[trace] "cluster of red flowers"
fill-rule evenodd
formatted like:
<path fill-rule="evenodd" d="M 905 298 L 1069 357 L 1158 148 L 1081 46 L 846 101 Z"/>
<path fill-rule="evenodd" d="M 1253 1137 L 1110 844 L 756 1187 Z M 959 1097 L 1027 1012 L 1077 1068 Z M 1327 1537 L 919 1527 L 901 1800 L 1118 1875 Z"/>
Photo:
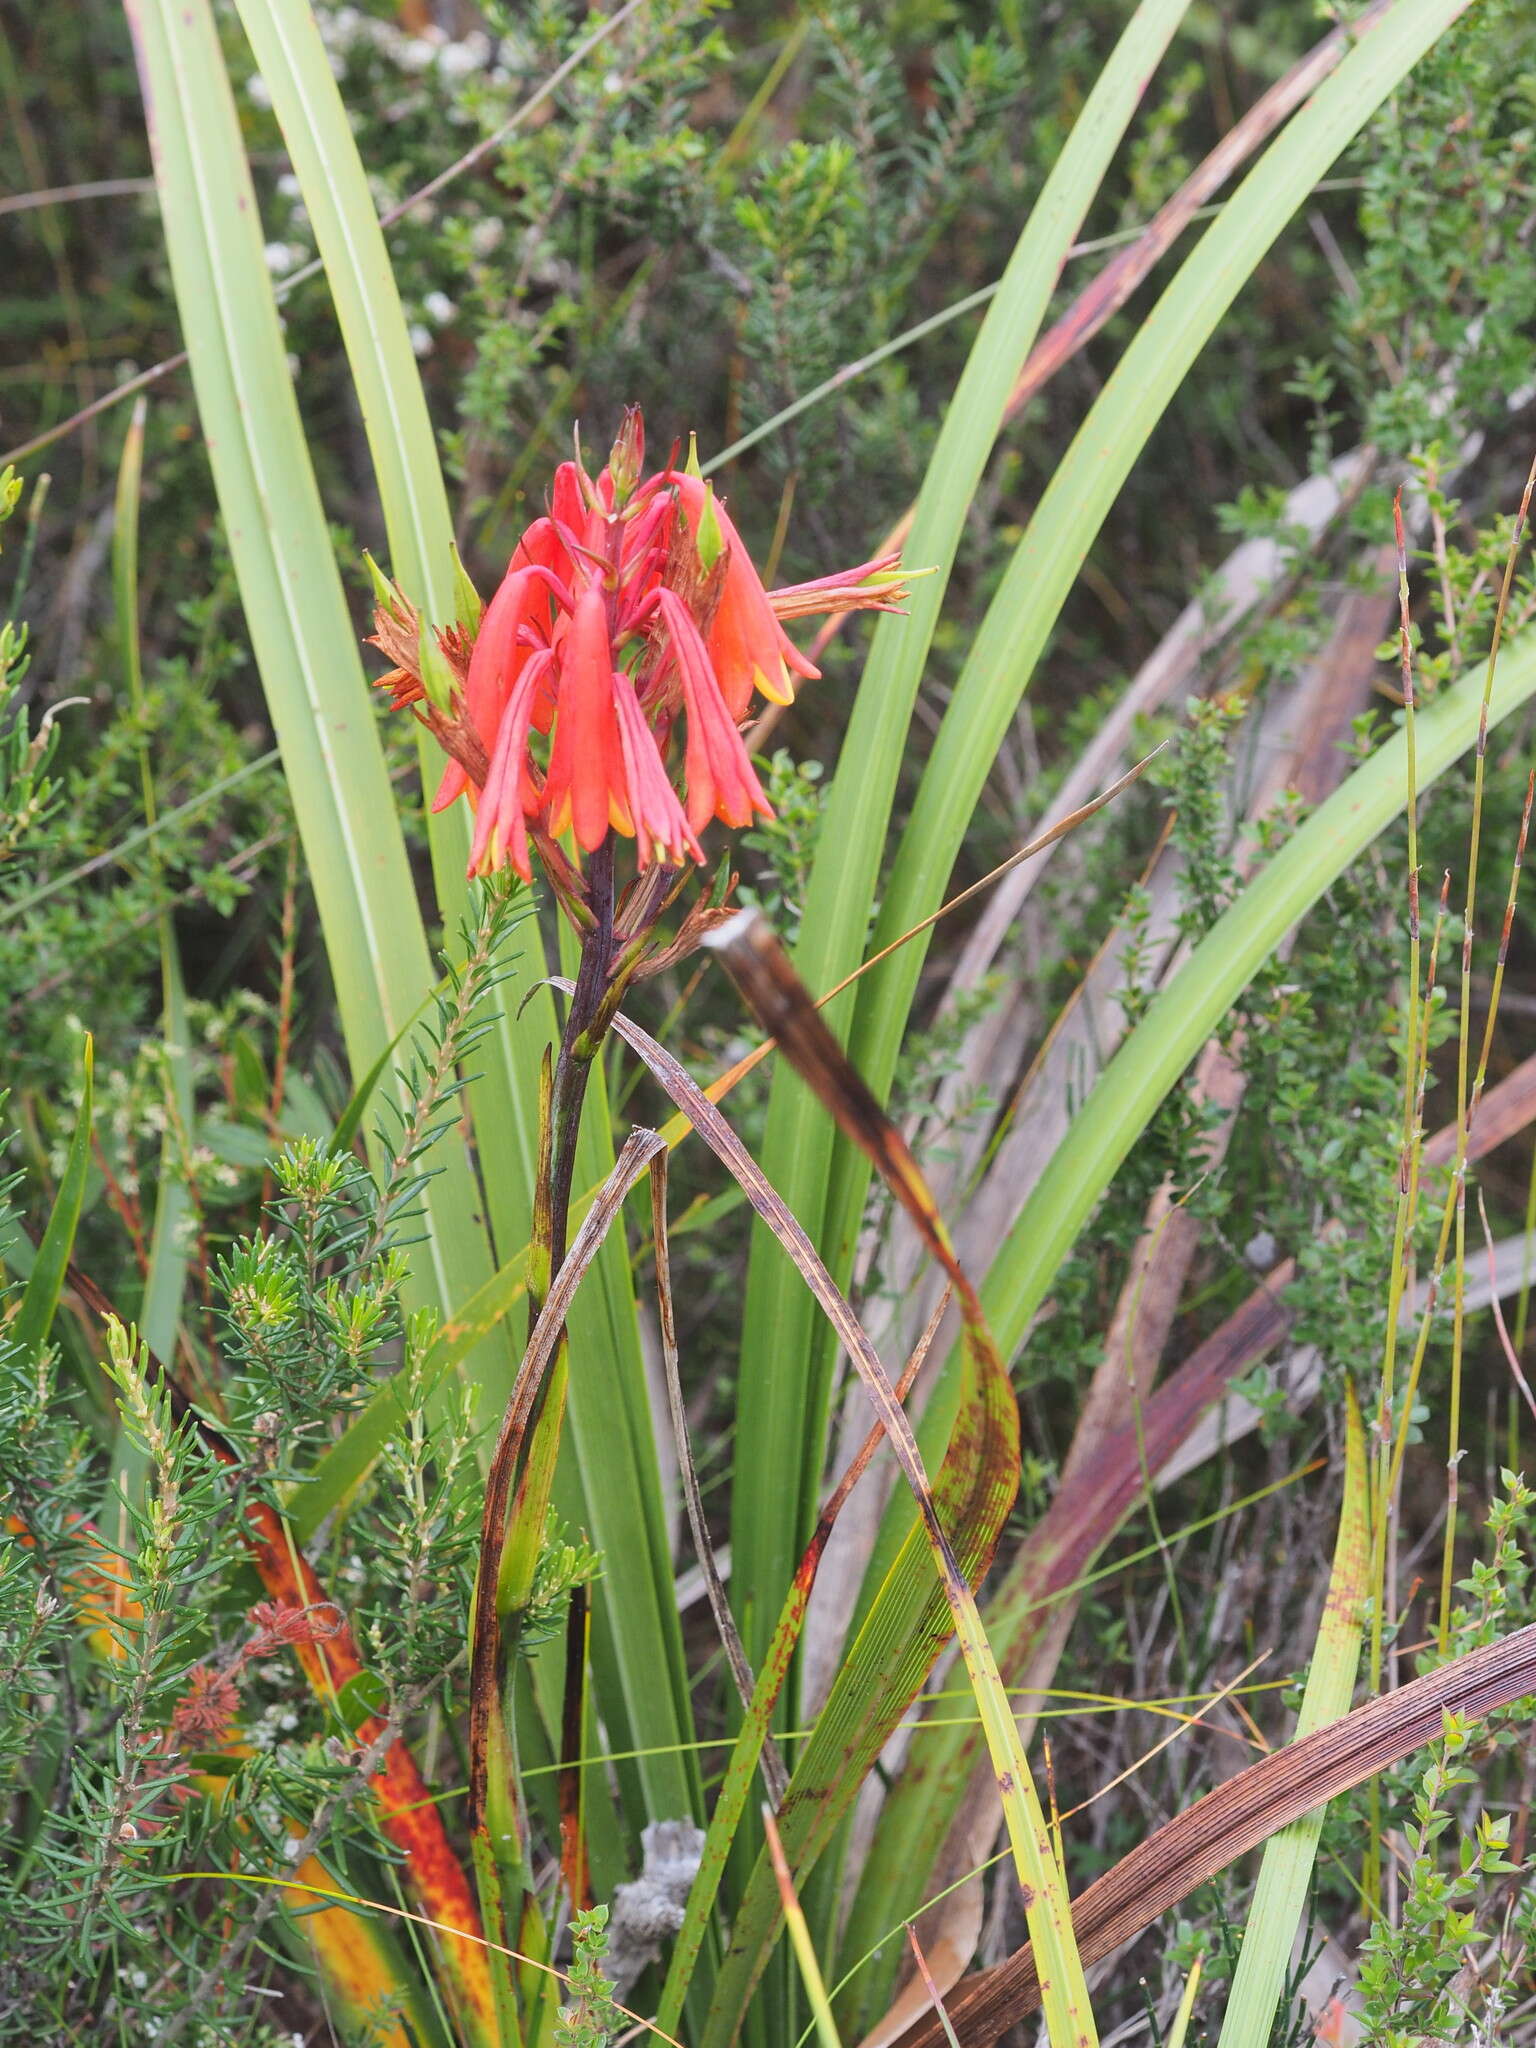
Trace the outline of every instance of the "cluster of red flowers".
<path fill-rule="evenodd" d="M 730 519 L 694 467 L 667 466 L 643 481 L 643 422 L 631 411 L 605 468 L 594 481 L 575 459 L 556 471 L 548 512 L 528 526 L 478 627 L 451 715 L 428 718 L 452 757 L 434 802 L 440 810 L 467 793 L 477 813 L 469 871 L 484 874 L 508 862 L 527 880 L 530 831 L 546 844 L 570 829 L 579 848 L 593 852 L 612 831 L 635 838 L 641 868 L 703 859 L 698 836 L 713 817 L 737 828 L 771 812 L 739 732 L 755 689 L 778 703 L 791 700 L 792 679 L 819 673 L 787 639 L 780 618 L 854 609 L 894 609 L 903 599 L 894 555 L 789 590 L 766 591 Z M 421 679 L 408 667 L 387 677 L 400 703 L 422 701 Z M 666 765 L 682 724 L 681 796 Z M 441 643 L 450 660 L 464 645 L 447 635 Z M 381 617 L 381 644 L 399 650 Z"/>
<path fill-rule="evenodd" d="M 239 1684 L 246 1664 L 272 1655 L 287 1646 L 329 1639 L 344 1625 L 340 1609 L 328 1601 L 301 1608 L 278 1601 L 262 1601 L 248 1611 L 253 1633 L 222 1670 L 199 1661 L 186 1673 L 185 1690 L 172 1709 L 172 1736 L 182 1740 L 201 1738 L 206 1745 L 221 1745 L 230 1739 L 241 1704 Z"/>

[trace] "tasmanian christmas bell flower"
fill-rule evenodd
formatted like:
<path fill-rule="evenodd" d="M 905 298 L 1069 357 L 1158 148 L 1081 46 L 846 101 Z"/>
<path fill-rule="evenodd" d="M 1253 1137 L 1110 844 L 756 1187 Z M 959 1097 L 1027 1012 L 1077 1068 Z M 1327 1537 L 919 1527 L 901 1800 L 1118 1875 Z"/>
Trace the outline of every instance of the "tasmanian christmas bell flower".
<path fill-rule="evenodd" d="M 755 692 L 778 703 L 791 702 L 796 681 L 819 674 L 785 634 L 780 619 L 859 609 L 898 610 L 906 595 L 896 554 L 778 592 L 766 589 L 733 523 L 692 460 L 644 475 L 644 427 L 638 408 L 629 410 L 605 468 L 592 480 L 577 458 L 558 465 L 545 512 L 520 536 L 501 584 L 476 621 L 467 617 L 428 636 L 409 600 L 380 577 L 374 641 L 396 664 L 380 683 L 428 725 L 450 756 L 433 808 L 467 798 L 475 813 L 469 872 L 482 875 L 508 864 L 527 881 L 534 849 L 553 878 L 574 873 L 555 842 L 568 832 L 580 854 L 592 856 L 616 835 L 634 840 L 639 869 L 675 869 L 705 859 L 699 836 L 715 818 L 735 829 L 772 813 L 740 734 Z"/>

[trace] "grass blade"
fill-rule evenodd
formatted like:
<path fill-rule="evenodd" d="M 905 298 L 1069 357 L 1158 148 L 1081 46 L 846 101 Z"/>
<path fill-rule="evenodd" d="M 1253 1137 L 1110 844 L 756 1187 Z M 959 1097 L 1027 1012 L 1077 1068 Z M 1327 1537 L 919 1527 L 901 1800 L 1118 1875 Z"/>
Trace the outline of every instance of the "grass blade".
<path fill-rule="evenodd" d="M 1466 0 L 1403 0 L 1355 47 L 1255 166 L 1171 282 L 1124 356 L 1051 479 L 969 651 L 897 852 L 875 936 L 877 944 L 917 923 L 938 901 L 987 774 L 1092 541 L 1148 437 L 1226 311 L 1308 193 L 1381 103 L 1466 4 Z M 848 1049 L 878 1095 L 888 1089 L 926 948 L 920 939 L 867 979 L 860 991 Z M 827 1208 L 829 1244 L 850 1238 L 861 1210 L 868 1175 L 846 1146 L 839 1155 Z"/>
<path fill-rule="evenodd" d="M 1065 257 L 1159 58 L 1184 12 L 1184 0 L 1143 0 L 1100 75 L 1017 244 L 946 415 L 918 503 L 908 559 L 937 572 L 914 582 L 909 613 L 880 620 L 825 812 L 820 855 L 813 868 L 796 966 L 811 988 L 825 988 L 856 963 L 861 951 L 915 696 L 972 495 L 991 451 L 1012 387 L 1039 331 Z M 813 1308 L 763 1230 L 755 1232 L 744 1323 L 739 1434 L 753 1452 L 738 1468 L 731 1537 L 738 1584 L 749 1589 L 739 1615 L 749 1658 L 760 1659 L 783 1593 L 816 1516 L 815 1484 L 821 1465 L 832 1360 Z M 770 1102 L 764 1170 L 839 1275 L 851 1254 L 851 1234 L 824 1225 L 836 1135 L 791 1074 L 776 1076 Z M 843 1002 L 831 1019 L 835 1029 L 849 1009 Z"/>
<path fill-rule="evenodd" d="M 75 1129 L 51 1212 L 8 1335 L 24 1352 L 39 1349 L 48 1340 L 73 1249 L 81 1211 L 90 1158 L 93 1111 L 93 1041 L 87 1033 L 82 1054 L 82 1091 Z"/>
<path fill-rule="evenodd" d="M 721 1116 L 662 1047 L 621 1015 L 613 1026 L 640 1055 L 730 1171 L 803 1278 L 858 1371 L 917 1504 L 921 1537 L 892 1581 L 905 1586 L 919 1557 L 937 1566 L 941 1595 L 961 1647 L 992 1758 L 1031 1930 L 1050 1962 L 1046 2008 L 1057 2038 L 1093 2042 L 1096 2037 L 1060 1872 L 1021 1749 L 1014 1717 L 977 1612 L 971 1580 L 984 1565 L 1001 1522 L 995 1514 L 982 1521 L 985 1548 L 975 1556 L 977 1522 L 956 1531 L 960 1555 L 905 1416 L 873 1347 L 802 1230 Z M 731 1951 L 716 1990 L 704 2041 L 719 2042 L 734 2028 L 776 1932 L 782 1899 L 767 1913 L 762 1861 L 733 1930 Z M 826 1733 L 838 1720 L 828 1702 L 785 1801 L 799 1827 L 817 1826 L 823 1843 L 863 1774 L 850 1769 L 851 1747 Z M 989 1468 L 1004 1514 L 1016 1488 L 1016 1418 L 1001 1361 L 968 1316 L 967 1362 L 990 1399 Z M 917 1669 L 918 1683 L 942 1644 L 944 1632 L 931 1626 L 886 1644 L 886 1657 L 869 1663 L 879 1676 L 873 1690 L 890 1698 L 889 1671 Z M 815 1798 L 802 1777 L 819 1747 L 838 1759 L 839 1769 Z M 802 992 L 796 1009 L 824 1034 L 817 1012 Z M 925 1188 L 908 1188 L 915 1209 L 933 1209 Z M 971 1292 L 951 1260 L 956 1286 Z"/>
<path fill-rule="evenodd" d="M 1273 1835 L 1267 1843 L 1245 1925 L 1241 1949 L 1217 2048 L 1267 2048 L 1307 1895 L 1326 1808 L 1319 1806 Z M 1369 1499 L 1363 1426 L 1353 1389 L 1347 1389 L 1345 1490 L 1331 1575 L 1296 1730 L 1298 1740 L 1347 1714 L 1358 1670 L 1370 1573 Z"/>
<path fill-rule="evenodd" d="M 771 1807 L 765 1805 L 762 1810 L 769 1851 L 778 1885 L 787 1928 L 811 2007 L 818 2040 L 823 2048 L 841 2048 L 841 2042 L 805 1915 L 798 1900 Z"/>
<path fill-rule="evenodd" d="M 163 995 L 162 1022 L 165 1075 L 174 1109 L 161 1141 L 155 1212 L 139 1321 L 146 1340 L 159 1356 L 174 1355 L 189 1259 L 186 1232 L 195 1210 L 183 1167 L 184 1150 L 190 1146 L 194 1112 L 186 999 L 172 915 L 165 909 L 157 920 Z M 140 507 L 147 401 L 142 395 L 135 403 L 124 439 L 114 506 L 112 574 L 118 641 L 132 704 L 142 718 L 144 708 L 138 581 Z M 142 1472 L 142 1457 L 129 1432 L 120 1428 L 112 1457 L 113 1482 L 126 1497 L 135 1494 Z M 159 812 L 148 740 L 142 738 L 138 749 L 145 829 L 153 834 Z M 158 842 L 150 838 L 150 871 L 158 877 L 160 869 Z"/>
<path fill-rule="evenodd" d="M 251 637 L 288 778 L 334 976 L 344 1037 L 354 1074 L 362 1074 L 412 1014 L 433 978 L 354 631 L 345 606 L 297 410 L 262 248 L 259 216 L 208 0 L 127 0 L 173 277 L 218 493 Z M 423 1194 L 426 1241 L 413 1262 L 412 1295 L 442 1305 L 467 1297 L 490 1267 L 467 1167 L 450 1157 Z"/>
<path fill-rule="evenodd" d="M 1203 1958 L 1196 1956 L 1191 1966 L 1175 2017 L 1166 2040 L 1165 2048 L 1183 2048 L 1199 1987 L 1203 1968 Z M 947 2038 L 952 2048 L 956 2048 L 954 2033 L 950 2029 Z"/>

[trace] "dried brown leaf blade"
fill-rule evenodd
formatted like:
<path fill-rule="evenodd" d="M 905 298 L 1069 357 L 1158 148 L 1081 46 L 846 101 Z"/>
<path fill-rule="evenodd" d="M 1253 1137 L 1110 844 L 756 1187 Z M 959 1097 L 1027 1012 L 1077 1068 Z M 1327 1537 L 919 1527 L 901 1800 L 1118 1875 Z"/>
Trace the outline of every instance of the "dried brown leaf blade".
<path fill-rule="evenodd" d="M 1161 1827 L 1073 1902 L 1074 1920 L 1085 1964 L 1107 1957 L 1224 1867 L 1316 1807 L 1374 1776 L 1439 1736 L 1447 1712 L 1470 1722 L 1536 1693 L 1536 1628 L 1533 1624 L 1451 1661 L 1252 1765 Z M 957 1992 L 949 2001 L 949 2017 L 964 2048 L 980 2048 L 1035 2009 L 1040 1997 L 1032 1949 L 1025 1947 Z M 931 2015 L 902 2037 L 898 2048 L 939 2048 L 945 2033 Z"/>

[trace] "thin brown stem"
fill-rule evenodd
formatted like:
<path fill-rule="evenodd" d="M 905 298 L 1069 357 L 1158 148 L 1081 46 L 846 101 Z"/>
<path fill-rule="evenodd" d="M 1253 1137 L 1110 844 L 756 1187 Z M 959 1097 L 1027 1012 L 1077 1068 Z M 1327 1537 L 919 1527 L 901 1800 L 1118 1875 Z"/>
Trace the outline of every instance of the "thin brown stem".
<path fill-rule="evenodd" d="M 672 1294 L 667 1226 L 667 1158 L 663 1151 L 651 1163 L 652 1216 L 658 1311 L 665 1383 L 684 1500 L 709 1603 L 744 1712 L 750 1715 L 756 1680 L 737 1630 L 709 1537 L 691 1445 L 681 1387 Z M 760 1764 L 773 1807 L 778 1810 L 788 1789 L 788 1774 L 778 1745 L 770 1732 L 766 1734 Z"/>

